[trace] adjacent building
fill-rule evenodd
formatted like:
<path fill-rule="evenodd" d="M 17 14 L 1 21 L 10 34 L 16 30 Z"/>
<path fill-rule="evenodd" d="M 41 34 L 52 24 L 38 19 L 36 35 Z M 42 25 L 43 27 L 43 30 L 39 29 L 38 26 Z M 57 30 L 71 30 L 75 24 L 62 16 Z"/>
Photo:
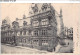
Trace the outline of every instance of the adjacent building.
<path fill-rule="evenodd" d="M 65 36 L 69 38 L 73 38 L 73 28 L 71 27 L 72 28 L 65 27 L 64 30 Z"/>

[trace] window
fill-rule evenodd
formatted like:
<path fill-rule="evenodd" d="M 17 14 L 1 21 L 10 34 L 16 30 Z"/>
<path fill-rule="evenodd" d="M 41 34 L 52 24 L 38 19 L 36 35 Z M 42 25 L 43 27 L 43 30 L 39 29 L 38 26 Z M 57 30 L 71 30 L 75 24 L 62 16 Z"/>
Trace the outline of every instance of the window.
<path fill-rule="evenodd" d="M 38 42 L 38 40 L 34 40 L 34 42 Z"/>
<path fill-rule="evenodd" d="M 20 31 L 21 36 L 22 35 L 22 31 Z"/>
<path fill-rule="evenodd" d="M 42 35 L 47 35 L 47 30 L 42 30 Z"/>
<path fill-rule="evenodd" d="M 26 35 L 26 31 L 24 31 L 23 35 Z"/>
<path fill-rule="evenodd" d="M 34 35 L 37 36 L 38 36 L 38 31 L 34 31 Z"/>
<path fill-rule="evenodd" d="M 41 10 L 46 10 L 48 8 L 48 4 L 46 3 L 44 4 L 43 4 L 41 8 L 43 9 Z"/>
<path fill-rule="evenodd" d="M 73 34 L 73 29 L 72 32 Z"/>
<path fill-rule="evenodd" d="M 42 25 L 48 25 L 48 19 L 42 19 L 41 24 Z"/>
<path fill-rule="evenodd" d="M 37 21 L 33 21 L 33 26 L 39 26 L 39 22 Z"/>

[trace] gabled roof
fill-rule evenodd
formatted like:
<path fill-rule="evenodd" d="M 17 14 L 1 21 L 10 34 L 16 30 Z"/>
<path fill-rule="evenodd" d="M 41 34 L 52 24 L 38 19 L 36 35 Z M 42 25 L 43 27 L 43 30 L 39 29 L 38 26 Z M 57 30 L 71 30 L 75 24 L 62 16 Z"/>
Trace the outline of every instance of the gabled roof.
<path fill-rule="evenodd" d="M 42 13 L 47 11 L 50 10 L 54 9 L 51 5 L 50 3 L 32 3 L 32 5 L 31 5 L 29 14 L 32 15 Z"/>

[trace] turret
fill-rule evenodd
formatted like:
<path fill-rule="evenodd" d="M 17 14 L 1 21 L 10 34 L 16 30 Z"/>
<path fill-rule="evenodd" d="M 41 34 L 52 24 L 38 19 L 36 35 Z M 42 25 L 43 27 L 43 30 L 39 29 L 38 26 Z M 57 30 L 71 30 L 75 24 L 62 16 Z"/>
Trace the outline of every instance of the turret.
<path fill-rule="evenodd" d="M 64 33 L 64 27 L 62 15 L 62 9 L 60 9 L 60 17 L 59 15 L 60 19 L 60 37 L 63 37 Z"/>

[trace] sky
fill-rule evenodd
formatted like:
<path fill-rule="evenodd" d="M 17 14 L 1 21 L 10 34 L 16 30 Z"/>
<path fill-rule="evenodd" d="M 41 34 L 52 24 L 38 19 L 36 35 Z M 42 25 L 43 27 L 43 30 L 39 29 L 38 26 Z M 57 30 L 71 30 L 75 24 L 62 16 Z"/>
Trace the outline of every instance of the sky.
<path fill-rule="evenodd" d="M 22 18 L 25 13 L 26 17 L 30 17 L 29 16 L 30 5 L 32 4 L 28 3 L 2 3 L 1 6 L 1 16 L 2 20 L 6 18 L 6 17 L 10 17 L 9 18 L 11 22 L 15 20 L 17 18 L 22 19 Z M 76 4 L 77 3 L 73 4 L 75 3 L 53 3 L 51 4 L 59 14 L 61 8 L 62 10 L 63 20 L 64 26 L 69 27 L 73 27 L 75 22 L 76 21 L 77 21 L 80 16 L 79 15 L 80 11 L 79 13 L 80 7 L 79 5 L 80 5 L 80 4 Z M 31 19 L 27 19 L 29 20 Z M 28 21 L 28 22 L 29 22 L 30 21 Z"/>

